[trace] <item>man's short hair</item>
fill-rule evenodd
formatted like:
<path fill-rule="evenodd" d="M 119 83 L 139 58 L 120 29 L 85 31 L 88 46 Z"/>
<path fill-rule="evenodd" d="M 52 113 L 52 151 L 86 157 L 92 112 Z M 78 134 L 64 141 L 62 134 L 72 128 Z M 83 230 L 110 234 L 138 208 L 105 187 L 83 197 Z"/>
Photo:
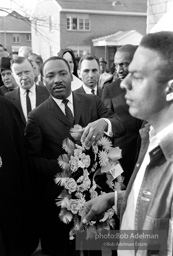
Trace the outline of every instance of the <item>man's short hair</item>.
<path fill-rule="evenodd" d="M 79 61 L 78 65 L 78 69 L 80 70 L 82 62 L 85 60 L 96 60 L 98 64 L 98 66 L 100 66 L 99 59 L 95 56 L 91 54 L 86 54 L 88 55 L 83 55 Z"/>
<path fill-rule="evenodd" d="M 18 56 L 18 57 L 12 60 L 11 61 L 11 66 L 16 63 L 16 64 L 20 64 L 27 60 L 31 65 L 33 68 L 33 65 L 31 61 L 27 58 L 20 56 Z"/>
<path fill-rule="evenodd" d="M 167 31 L 162 31 L 160 32 L 147 34 L 147 35 L 143 37 L 140 43 L 140 46 L 151 50 L 155 52 L 165 61 L 165 65 L 164 66 L 162 62 L 160 68 L 162 72 L 160 72 L 161 74 L 158 82 L 163 83 L 173 79 L 173 32 Z"/>
<path fill-rule="evenodd" d="M 63 60 L 66 64 L 68 68 L 68 69 L 70 73 L 70 67 L 66 59 L 65 59 L 61 57 L 55 56 L 53 56 L 51 57 L 46 60 L 45 61 L 43 64 L 41 71 L 41 75 L 43 76 L 44 68 L 45 64 L 50 61 L 55 60 Z"/>
<path fill-rule="evenodd" d="M 136 50 L 138 46 L 137 46 L 130 44 L 126 44 L 118 48 L 116 52 L 127 52 L 131 58 L 132 59 Z"/>

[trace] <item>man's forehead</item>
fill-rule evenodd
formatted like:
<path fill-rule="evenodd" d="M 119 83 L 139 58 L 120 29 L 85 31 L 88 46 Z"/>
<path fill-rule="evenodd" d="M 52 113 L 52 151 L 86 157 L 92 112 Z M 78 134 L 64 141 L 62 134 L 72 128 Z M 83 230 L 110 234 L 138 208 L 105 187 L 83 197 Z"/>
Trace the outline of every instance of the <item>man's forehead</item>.
<path fill-rule="evenodd" d="M 55 59 L 57 60 L 51 60 L 46 63 L 45 64 L 44 68 L 44 72 L 50 72 L 56 70 L 56 71 L 59 70 L 65 70 L 69 71 L 69 69 L 65 61 L 60 59 Z"/>
<path fill-rule="evenodd" d="M 86 68 L 92 69 L 94 67 L 99 68 L 99 65 L 95 59 L 89 60 L 86 59 L 82 61 L 81 66 L 82 69 L 88 67 Z"/>
<path fill-rule="evenodd" d="M 142 47 L 139 46 L 135 53 L 133 58 L 129 66 L 129 70 L 131 73 L 131 71 L 133 72 L 137 70 L 148 70 L 148 69 L 152 72 L 154 72 L 156 70 L 161 70 L 163 66 L 164 64 L 165 66 L 165 60 L 155 51 L 148 48 Z"/>

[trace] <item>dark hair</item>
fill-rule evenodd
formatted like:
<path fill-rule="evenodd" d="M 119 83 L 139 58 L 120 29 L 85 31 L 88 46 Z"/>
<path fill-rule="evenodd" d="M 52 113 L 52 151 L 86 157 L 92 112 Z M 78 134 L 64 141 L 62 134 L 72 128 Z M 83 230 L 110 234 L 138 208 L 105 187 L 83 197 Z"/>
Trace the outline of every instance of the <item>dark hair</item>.
<path fill-rule="evenodd" d="M 100 63 L 99 65 L 99 60 L 96 56 L 89 54 L 85 55 L 83 55 L 79 61 L 78 67 L 79 69 L 80 70 L 82 62 L 84 61 L 82 60 L 96 60 L 98 64 L 99 67 Z"/>
<path fill-rule="evenodd" d="M 48 58 L 43 64 L 41 72 L 41 75 L 43 75 L 43 72 L 45 64 L 50 61 L 55 60 L 63 60 L 66 64 L 69 70 L 70 73 L 70 67 L 68 63 L 64 58 L 56 56 L 51 56 L 53 57 Z"/>
<path fill-rule="evenodd" d="M 78 77 L 77 70 L 77 63 L 73 50 L 69 48 L 64 48 L 66 49 L 62 49 L 57 53 L 58 57 L 62 57 L 63 59 L 64 54 L 68 52 L 69 53 L 71 54 L 74 65 L 74 69 L 73 74 L 77 77 Z"/>
<path fill-rule="evenodd" d="M 160 68 L 161 70 L 160 75 L 158 78 L 159 81 L 157 82 L 163 83 L 173 79 L 173 32 L 167 31 L 162 31 L 160 32 L 147 34 L 147 35 L 143 37 L 140 43 L 140 46 L 146 48 L 147 48 L 155 52 L 165 61 L 165 65 L 164 66 L 162 62 Z"/>
<path fill-rule="evenodd" d="M 130 55 L 129 56 L 131 59 L 132 61 L 135 52 L 138 46 L 137 46 L 130 44 L 126 44 L 118 48 L 116 52 L 126 52 Z"/>

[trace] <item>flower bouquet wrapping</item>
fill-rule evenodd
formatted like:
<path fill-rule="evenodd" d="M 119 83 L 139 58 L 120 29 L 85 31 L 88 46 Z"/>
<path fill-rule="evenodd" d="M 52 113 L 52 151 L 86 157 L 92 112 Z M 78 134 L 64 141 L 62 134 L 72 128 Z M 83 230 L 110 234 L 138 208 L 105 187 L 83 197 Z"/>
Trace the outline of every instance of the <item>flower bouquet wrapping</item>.
<path fill-rule="evenodd" d="M 62 169 L 62 172 L 57 174 L 55 178 L 55 183 L 63 188 L 62 192 L 57 199 L 56 205 L 61 208 L 59 216 L 62 221 L 67 224 L 73 221 L 74 225 L 70 233 L 70 239 L 74 239 L 75 233 L 79 230 L 82 212 L 85 202 L 98 196 L 98 195 L 116 190 L 119 190 L 123 188 L 123 179 L 121 175 L 123 171 L 118 161 L 121 157 L 121 150 L 117 147 L 113 149 L 110 139 L 104 136 L 95 144 L 88 148 L 82 143 L 80 141 L 83 131 L 82 126 L 76 125 L 69 131 L 73 139 L 67 138 L 64 140 L 62 146 L 64 150 L 64 154 L 59 156 L 58 162 Z M 104 215 L 102 219 L 98 223 L 94 222 L 88 223 L 92 230 L 96 230 L 104 226 L 108 227 L 114 225 L 113 216 L 115 213 L 114 208 L 110 208 Z"/>

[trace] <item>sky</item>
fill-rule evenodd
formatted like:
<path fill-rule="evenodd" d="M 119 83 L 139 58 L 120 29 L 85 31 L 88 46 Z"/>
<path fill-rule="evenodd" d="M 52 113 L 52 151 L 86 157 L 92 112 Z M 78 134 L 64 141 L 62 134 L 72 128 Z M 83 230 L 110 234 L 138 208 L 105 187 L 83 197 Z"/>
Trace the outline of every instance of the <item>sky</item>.
<path fill-rule="evenodd" d="M 14 10 L 19 11 L 22 15 L 21 10 L 25 10 L 23 11 L 30 14 L 34 8 L 38 0 L 0 0 L 0 9 L 8 8 L 5 10 L 9 11 L 10 10 Z M 0 16 L 7 14 L 6 13 L 1 11 L 0 14 Z"/>

